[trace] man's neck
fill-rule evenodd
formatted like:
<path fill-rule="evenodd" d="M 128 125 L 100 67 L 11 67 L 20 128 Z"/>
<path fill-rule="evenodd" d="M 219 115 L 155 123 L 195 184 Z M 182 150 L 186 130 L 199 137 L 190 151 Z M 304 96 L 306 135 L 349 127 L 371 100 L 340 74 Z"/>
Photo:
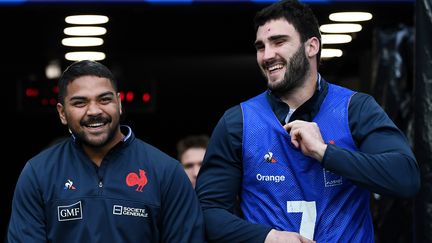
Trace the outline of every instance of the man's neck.
<path fill-rule="evenodd" d="M 99 147 L 94 147 L 90 146 L 82 145 L 83 149 L 87 155 L 93 162 L 95 164 L 96 164 L 99 168 L 104 158 L 109 151 L 120 142 L 123 140 L 124 136 L 120 131 L 117 135 L 113 137 L 109 143 L 103 146 Z"/>
<path fill-rule="evenodd" d="M 296 109 L 312 97 L 315 92 L 317 88 L 317 80 L 318 76 L 317 72 L 312 72 L 311 75 L 308 75 L 303 85 L 295 89 L 288 93 L 284 94 L 280 96 L 280 99 L 285 103 L 292 109 Z"/>

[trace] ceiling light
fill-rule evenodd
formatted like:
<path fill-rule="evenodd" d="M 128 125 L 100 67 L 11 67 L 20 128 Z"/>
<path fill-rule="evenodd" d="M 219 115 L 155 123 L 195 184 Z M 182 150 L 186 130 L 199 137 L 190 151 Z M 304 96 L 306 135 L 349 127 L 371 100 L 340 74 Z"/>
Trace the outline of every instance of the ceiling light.
<path fill-rule="evenodd" d="M 64 34 L 74 36 L 97 36 L 106 34 L 107 31 L 106 28 L 102 27 L 90 26 L 78 26 L 76 27 L 68 27 L 63 30 Z"/>
<path fill-rule="evenodd" d="M 343 54 L 342 50 L 338 49 L 327 48 L 323 48 L 321 52 L 321 58 L 328 58 L 337 57 L 341 57 Z"/>
<path fill-rule="evenodd" d="M 45 74 L 48 79 L 56 79 L 60 77 L 61 75 L 61 69 L 59 61 L 55 60 L 52 61 L 51 60 L 47 66 L 46 66 L 45 70 Z"/>
<path fill-rule="evenodd" d="M 86 46 L 99 46 L 103 44 L 104 42 L 102 38 L 92 37 L 72 37 L 68 38 L 64 38 L 61 43 L 65 46 L 85 47 Z"/>
<path fill-rule="evenodd" d="M 97 61 L 104 60 L 106 56 L 105 53 L 101 52 L 94 52 L 90 51 L 88 52 L 70 52 L 65 54 L 65 58 L 68 60 L 73 61 L 90 60 Z"/>
<path fill-rule="evenodd" d="M 325 24 L 320 26 L 320 31 L 326 33 L 350 33 L 357 32 L 361 31 L 362 27 L 360 24 L 351 24 L 345 23 L 343 24 Z"/>
<path fill-rule="evenodd" d="M 337 44 L 348 43 L 352 41 L 352 37 L 350 35 L 346 34 L 324 34 L 321 36 L 322 42 L 322 44 Z"/>
<path fill-rule="evenodd" d="M 85 25 L 92 24 L 103 24 L 108 22 L 109 20 L 110 19 L 106 16 L 102 15 L 73 15 L 65 18 L 65 22 L 69 24 L 81 24 Z"/>
<path fill-rule="evenodd" d="M 372 19 L 372 14 L 367 12 L 339 12 L 337 13 L 333 13 L 329 15 L 329 19 L 333 21 L 350 22 L 362 21 L 366 21 Z"/>

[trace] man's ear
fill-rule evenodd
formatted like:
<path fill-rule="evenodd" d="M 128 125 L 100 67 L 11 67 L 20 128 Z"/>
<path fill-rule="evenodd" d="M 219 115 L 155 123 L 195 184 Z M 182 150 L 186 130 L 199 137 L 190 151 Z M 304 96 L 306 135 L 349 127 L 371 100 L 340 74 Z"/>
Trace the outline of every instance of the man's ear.
<path fill-rule="evenodd" d="M 63 125 L 67 125 L 67 120 L 65 116 L 64 106 L 60 103 L 59 104 L 58 102 L 56 107 L 59 115 L 59 117 Z"/>
<path fill-rule="evenodd" d="M 319 39 L 316 37 L 312 37 L 306 41 L 305 46 L 306 55 L 309 57 L 313 57 L 317 55 L 320 49 L 320 44 L 321 46 Z"/>

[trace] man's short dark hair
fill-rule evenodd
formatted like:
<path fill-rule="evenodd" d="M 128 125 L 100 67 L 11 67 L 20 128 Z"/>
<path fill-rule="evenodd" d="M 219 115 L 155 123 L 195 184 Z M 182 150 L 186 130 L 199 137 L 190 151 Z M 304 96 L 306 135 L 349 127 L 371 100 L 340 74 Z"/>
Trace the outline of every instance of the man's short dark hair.
<path fill-rule="evenodd" d="M 317 55 L 317 64 L 320 60 L 321 46 L 321 34 L 320 34 L 318 21 L 309 6 L 300 3 L 296 0 L 282 0 L 267 7 L 263 9 L 256 14 L 254 19 L 255 31 L 261 26 L 271 20 L 284 19 L 293 25 L 295 29 L 299 32 L 301 40 L 303 43 L 312 37 L 317 37 L 320 42 L 320 49 Z"/>
<path fill-rule="evenodd" d="M 64 99 L 66 95 L 67 85 L 74 80 L 80 77 L 85 76 L 95 76 L 109 79 L 115 91 L 117 92 L 117 82 L 112 72 L 105 66 L 99 62 L 87 60 L 82 60 L 84 61 L 79 61 L 75 62 L 66 68 L 66 69 L 61 76 L 58 82 L 59 93 L 58 94 L 58 101 L 62 104 L 64 104 Z"/>
<path fill-rule="evenodd" d="M 201 148 L 206 149 L 208 144 L 209 138 L 207 135 L 203 134 L 199 135 L 190 135 L 178 141 L 177 146 L 176 145 L 178 158 L 180 160 L 181 157 L 185 151 L 191 148 Z"/>

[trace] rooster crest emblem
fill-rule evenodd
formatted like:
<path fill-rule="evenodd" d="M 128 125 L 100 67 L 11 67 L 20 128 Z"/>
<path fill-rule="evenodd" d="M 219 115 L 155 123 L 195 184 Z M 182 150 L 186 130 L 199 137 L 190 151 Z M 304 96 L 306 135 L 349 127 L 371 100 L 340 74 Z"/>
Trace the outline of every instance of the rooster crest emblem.
<path fill-rule="evenodd" d="M 138 187 L 135 190 L 139 192 L 142 192 L 143 187 L 148 183 L 145 171 L 141 169 L 139 169 L 139 176 L 137 173 L 133 172 L 129 173 L 126 178 L 126 184 L 131 187 L 136 186 Z"/>

